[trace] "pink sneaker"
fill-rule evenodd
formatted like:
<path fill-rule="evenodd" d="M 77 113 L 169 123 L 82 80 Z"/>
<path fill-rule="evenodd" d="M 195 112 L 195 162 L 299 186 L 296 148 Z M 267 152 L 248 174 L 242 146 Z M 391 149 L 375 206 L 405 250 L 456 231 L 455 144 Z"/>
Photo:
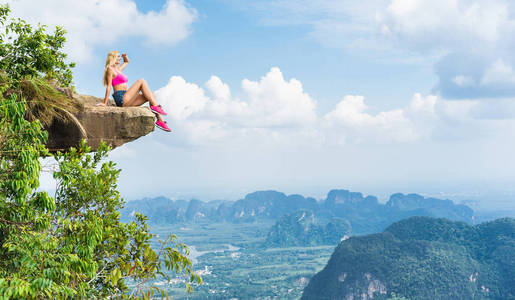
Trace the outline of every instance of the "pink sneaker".
<path fill-rule="evenodd" d="M 168 114 L 162 109 L 161 105 L 156 105 L 158 106 L 150 106 L 151 111 L 157 114 L 160 114 L 165 116 Z"/>
<path fill-rule="evenodd" d="M 168 132 L 171 132 L 171 130 L 167 125 L 166 121 L 162 121 L 156 120 L 155 125 L 158 128 Z"/>

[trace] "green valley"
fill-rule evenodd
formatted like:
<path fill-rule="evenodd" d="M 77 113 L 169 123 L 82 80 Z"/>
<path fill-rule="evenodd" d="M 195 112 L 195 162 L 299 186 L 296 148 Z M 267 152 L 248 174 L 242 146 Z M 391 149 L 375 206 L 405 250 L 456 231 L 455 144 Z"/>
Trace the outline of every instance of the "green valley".
<path fill-rule="evenodd" d="M 171 231 L 177 234 L 180 240 L 190 246 L 191 254 L 195 269 L 203 277 L 203 284 L 194 286 L 195 291 L 191 294 L 185 293 L 183 281 L 176 280 L 169 283 L 161 279 L 156 280 L 155 284 L 166 290 L 177 299 L 298 299 L 301 295 L 304 288 L 312 276 L 323 268 L 334 250 L 335 246 L 265 248 L 261 247 L 266 238 L 266 234 L 273 222 L 263 222 L 246 224 L 218 223 L 191 223 L 178 226 L 161 226 L 157 225 L 152 228 L 153 232 L 163 237 Z"/>
<path fill-rule="evenodd" d="M 197 200 L 170 200 L 163 197 L 129 202 L 122 211 L 122 219 L 130 220 L 135 212 L 141 212 L 150 216 L 152 232 L 160 237 L 173 233 L 182 242 L 190 246 L 190 258 L 193 262 L 195 271 L 203 277 L 203 284 L 194 286 L 196 292 L 188 294 L 180 277 L 168 282 L 161 278 L 149 283 L 168 291 L 176 299 L 300 299 L 338 299 L 341 283 L 354 282 L 347 294 L 365 299 L 383 299 L 406 296 L 412 299 L 430 299 L 443 293 L 436 286 L 450 286 L 455 295 L 479 295 L 485 299 L 496 299 L 501 291 L 492 287 L 502 278 L 503 271 L 494 262 L 505 247 L 511 247 L 508 241 L 493 254 L 477 250 L 489 243 L 480 242 L 482 234 L 475 228 L 490 228 L 484 224 L 473 227 L 475 212 L 466 206 L 455 204 L 451 201 L 413 195 L 394 194 L 386 204 L 380 204 L 375 197 L 344 190 L 331 190 L 325 200 L 319 201 L 298 195 L 288 195 L 273 191 L 254 192 L 235 202 L 223 201 L 204 202 Z M 348 247 L 350 252 L 344 254 L 347 268 L 361 272 L 357 275 L 349 271 L 326 275 L 334 266 L 335 256 Z M 484 276 L 495 279 L 486 282 L 485 288 L 491 293 L 482 293 L 478 280 L 482 281 Z M 429 298 L 409 290 L 414 287 L 428 290 Z M 494 239 L 499 235 L 495 230 L 482 232 Z M 503 254 L 507 266 L 513 258 L 513 254 Z M 465 288 L 461 285 L 464 278 L 474 283 L 465 282 Z M 391 282 L 384 278 L 392 275 Z M 321 282 L 330 284 L 320 287 Z M 432 217 L 444 217 L 448 219 L 437 219 Z M 349 247 L 358 243 L 358 248 Z M 323 276 L 332 276 L 329 281 Z"/>

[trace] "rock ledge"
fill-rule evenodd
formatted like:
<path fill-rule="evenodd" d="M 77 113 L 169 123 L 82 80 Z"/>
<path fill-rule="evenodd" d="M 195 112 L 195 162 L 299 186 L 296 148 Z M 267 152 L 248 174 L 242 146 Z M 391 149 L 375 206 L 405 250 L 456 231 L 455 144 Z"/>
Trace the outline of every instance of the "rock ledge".
<path fill-rule="evenodd" d="M 101 103 L 103 99 L 97 97 L 86 95 L 81 95 L 72 93 L 70 101 L 75 101 L 79 103 L 81 108 L 77 113 L 71 114 L 68 113 L 68 121 L 54 120 L 52 124 L 47 129 L 49 133 L 49 137 L 47 143 L 47 148 L 52 152 L 61 151 L 65 151 L 70 147 L 77 146 L 82 139 L 86 139 L 89 146 L 95 151 L 102 140 L 113 148 L 117 147 L 146 135 L 154 130 L 154 115 L 148 107 L 116 107 L 111 99 L 107 107 L 100 106 L 96 106 L 97 103 Z"/>

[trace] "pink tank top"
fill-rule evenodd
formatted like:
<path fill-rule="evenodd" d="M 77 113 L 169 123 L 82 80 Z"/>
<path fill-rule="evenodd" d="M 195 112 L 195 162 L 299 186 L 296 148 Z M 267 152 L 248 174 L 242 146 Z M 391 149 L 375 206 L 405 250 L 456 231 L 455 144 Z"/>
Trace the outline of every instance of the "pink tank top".
<path fill-rule="evenodd" d="M 128 82 L 128 77 L 123 74 L 120 71 L 112 80 L 112 85 L 115 86 L 119 84 L 122 84 Z"/>

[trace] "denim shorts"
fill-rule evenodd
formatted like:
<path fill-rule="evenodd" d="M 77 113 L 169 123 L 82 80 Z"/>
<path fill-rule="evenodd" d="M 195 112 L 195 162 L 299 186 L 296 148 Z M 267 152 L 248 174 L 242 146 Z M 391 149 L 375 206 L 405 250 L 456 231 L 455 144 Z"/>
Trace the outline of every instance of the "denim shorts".
<path fill-rule="evenodd" d="M 116 105 L 120 107 L 123 106 L 123 99 L 124 95 L 126 92 L 126 90 L 118 90 L 120 91 L 115 91 L 113 94 L 114 102 L 115 100 Z"/>

